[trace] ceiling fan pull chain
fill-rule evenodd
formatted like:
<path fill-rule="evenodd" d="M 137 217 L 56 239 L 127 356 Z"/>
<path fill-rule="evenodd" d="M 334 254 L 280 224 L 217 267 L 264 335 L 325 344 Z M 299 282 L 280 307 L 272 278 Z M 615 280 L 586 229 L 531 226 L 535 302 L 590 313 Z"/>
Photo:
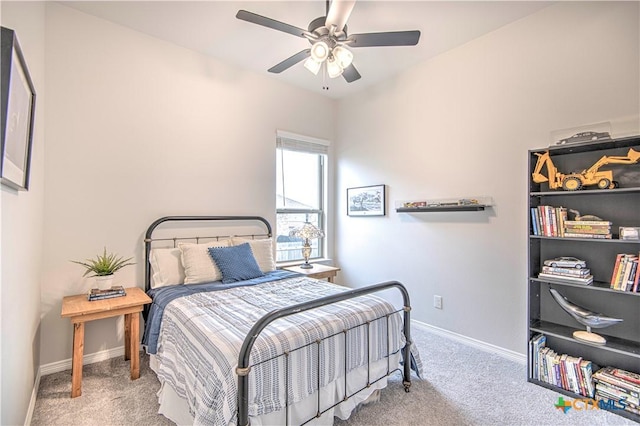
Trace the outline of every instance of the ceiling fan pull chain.
<path fill-rule="evenodd" d="M 326 78 L 326 67 L 323 63 L 322 70 L 323 85 L 322 88 L 324 90 L 329 90 L 329 86 L 327 85 Z"/>

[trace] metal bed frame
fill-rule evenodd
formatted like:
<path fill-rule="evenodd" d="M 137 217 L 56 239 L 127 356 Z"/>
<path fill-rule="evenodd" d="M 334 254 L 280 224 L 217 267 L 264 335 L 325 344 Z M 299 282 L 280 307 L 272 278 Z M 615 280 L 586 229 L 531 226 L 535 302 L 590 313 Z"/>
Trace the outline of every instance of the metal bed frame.
<path fill-rule="evenodd" d="M 245 338 L 238 356 L 238 365 L 235 372 L 238 377 L 237 401 L 238 405 L 238 425 L 245 426 L 250 424 L 248 413 L 249 395 L 249 376 L 252 366 L 249 361 L 253 345 L 263 329 L 275 320 L 326 305 L 393 288 L 399 290 L 403 298 L 403 307 L 396 311 L 344 330 L 337 334 L 326 336 L 313 342 L 262 361 L 262 363 L 285 357 L 287 368 L 285 369 L 286 403 L 285 409 L 286 425 L 289 425 L 289 355 L 293 352 L 316 344 L 318 352 L 323 341 L 343 334 L 346 348 L 347 335 L 349 331 L 359 327 L 367 326 L 367 384 L 349 395 L 347 385 L 347 354 L 345 349 L 344 360 L 344 394 L 343 398 L 321 411 L 320 390 L 320 357 L 318 356 L 315 364 L 318 382 L 316 415 L 301 423 L 304 425 L 379 381 L 400 370 L 399 368 L 391 370 L 389 363 L 390 356 L 389 339 L 387 339 L 387 374 L 372 380 L 370 376 L 371 362 L 369 340 L 369 331 L 371 323 L 385 319 L 389 328 L 389 317 L 401 311 L 403 312 L 403 330 L 406 341 L 404 347 L 400 349 L 403 361 L 403 384 L 405 392 L 409 392 L 411 384 L 410 372 L 411 368 L 410 299 L 406 289 L 399 281 L 390 281 L 351 290 L 271 311 L 256 322 Z M 150 252 L 153 241 L 173 241 L 174 248 L 178 240 L 196 240 L 205 239 L 212 240 L 231 236 L 152 238 L 153 231 L 162 223 L 169 222 L 247 221 L 262 222 L 267 232 L 263 234 L 234 235 L 244 237 L 272 237 L 272 228 L 267 220 L 258 216 L 167 216 L 154 221 L 147 230 L 144 238 L 145 250 L 145 292 L 151 288 Z"/>

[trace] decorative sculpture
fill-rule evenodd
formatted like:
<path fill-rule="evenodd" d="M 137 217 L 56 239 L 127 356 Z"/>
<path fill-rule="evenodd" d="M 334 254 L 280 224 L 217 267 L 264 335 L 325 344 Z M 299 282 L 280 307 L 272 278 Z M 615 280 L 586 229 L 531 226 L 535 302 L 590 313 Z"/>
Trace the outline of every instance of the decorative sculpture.
<path fill-rule="evenodd" d="M 611 318 L 579 306 L 572 303 L 557 291 L 551 287 L 549 290 L 556 302 L 570 315 L 578 322 L 586 326 L 586 331 L 579 330 L 572 333 L 575 339 L 603 346 L 606 342 L 605 338 L 595 333 L 591 333 L 591 328 L 604 328 L 622 322 L 624 319 Z"/>
<path fill-rule="evenodd" d="M 543 153 L 535 153 L 538 158 L 534 171 L 532 175 L 533 182 L 538 183 L 548 182 L 549 189 L 553 190 L 561 188 L 566 191 L 574 191 L 579 190 L 586 186 L 597 186 L 598 189 L 612 189 L 618 186 L 617 182 L 613 180 L 613 171 L 609 170 L 601 171 L 600 168 L 609 164 L 634 164 L 640 161 L 640 152 L 630 148 L 626 156 L 604 156 L 587 169 L 580 171 L 566 174 L 559 171 L 555 166 L 548 150 Z M 546 176 L 541 172 L 545 164 L 547 171 Z"/>

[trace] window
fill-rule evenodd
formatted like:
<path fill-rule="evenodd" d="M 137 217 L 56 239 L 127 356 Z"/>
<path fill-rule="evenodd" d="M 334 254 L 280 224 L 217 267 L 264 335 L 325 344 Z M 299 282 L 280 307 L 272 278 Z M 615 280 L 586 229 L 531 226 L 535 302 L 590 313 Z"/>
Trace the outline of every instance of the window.
<path fill-rule="evenodd" d="M 325 214 L 326 186 L 326 162 L 329 143 L 325 141 L 278 131 L 276 147 L 277 166 L 276 201 L 276 262 L 283 262 L 303 260 L 302 249 L 303 241 L 299 238 L 289 236 L 291 231 L 302 226 L 307 221 L 311 223 L 320 229 L 325 230 L 326 224 Z M 311 259 L 324 257 L 326 237 L 310 241 L 312 248 Z"/>

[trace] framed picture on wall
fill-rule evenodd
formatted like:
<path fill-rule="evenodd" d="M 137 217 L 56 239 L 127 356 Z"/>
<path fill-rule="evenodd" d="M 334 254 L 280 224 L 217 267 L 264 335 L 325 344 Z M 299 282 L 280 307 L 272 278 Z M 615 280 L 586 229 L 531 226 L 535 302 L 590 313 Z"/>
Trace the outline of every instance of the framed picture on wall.
<path fill-rule="evenodd" d="M 350 216 L 383 216 L 386 214 L 385 185 L 375 185 L 371 186 L 357 187 L 347 189 L 347 214 Z"/>
<path fill-rule="evenodd" d="M 0 138 L 1 145 L 0 168 L 0 183 L 19 190 L 28 190 L 30 161 L 34 123 L 35 103 L 35 90 L 14 30 L 2 27 L 0 37 L 1 50 L 0 55 L 0 103 L 1 115 Z"/>

